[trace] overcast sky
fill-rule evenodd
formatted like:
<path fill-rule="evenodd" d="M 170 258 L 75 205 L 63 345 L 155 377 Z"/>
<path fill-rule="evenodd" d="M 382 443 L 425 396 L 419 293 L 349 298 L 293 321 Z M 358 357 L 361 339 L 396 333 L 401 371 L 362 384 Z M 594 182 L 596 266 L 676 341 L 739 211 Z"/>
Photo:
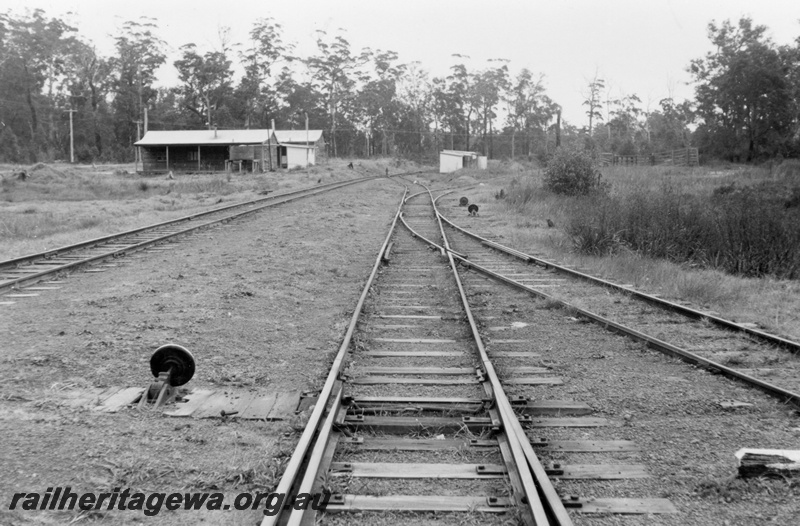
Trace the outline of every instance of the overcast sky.
<path fill-rule="evenodd" d="M 692 59 L 704 56 L 710 49 L 707 33 L 707 23 L 749 16 L 758 24 L 766 25 L 773 40 L 779 44 L 791 44 L 800 34 L 800 0 L 414 0 L 295 0 L 280 2 L 273 0 L 56 0 L 0 0 L 0 11 L 41 7 L 51 16 L 74 12 L 70 19 L 105 55 L 113 52 L 113 33 L 123 22 L 144 15 L 159 19 L 159 35 L 171 46 L 167 64 L 160 73 L 163 85 L 174 85 L 177 79 L 171 64 L 178 56 L 178 47 L 193 41 L 202 52 L 219 46 L 218 28 L 230 27 L 234 42 L 245 42 L 254 18 L 271 17 L 283 25 L 286 40 L 294 42 L 301 57 L 314 52 L 315 30 L 335 32 L 341 27 L 356 52 L 363 47 L 397 51 L 402 62 L 417 61 L 434 76 L 446 75 L 457 54 L 470 56 L 469 65 L 480 70 L 488 59 L 507 58 L 513 75 L 523 68 L 544 74 L 549 95 L 563 107 L 564 118 L 576 125 L 585 125 L 582 93 L 597 70 L 615 95 L 636 93 L 647 107 L 658 108 L 658 101 L 672 94 L 678 101 L 693 96 L 686 69 Z"/>

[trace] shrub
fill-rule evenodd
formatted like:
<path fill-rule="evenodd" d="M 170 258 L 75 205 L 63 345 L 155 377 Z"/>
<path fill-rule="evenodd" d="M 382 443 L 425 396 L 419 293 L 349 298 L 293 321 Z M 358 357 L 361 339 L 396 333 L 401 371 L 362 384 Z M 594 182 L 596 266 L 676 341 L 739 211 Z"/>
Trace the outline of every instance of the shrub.
<path fill-rule="evenodd" d="M 601 173 L 596 169 L 594 161 L 589 152 L 575 149 L 559 148 L 548 162 L 545 170 L 544 181 L 545 187 L 554 193 L 566 195 L 587 195 L 595 193 L 600 193 L 606 190 L 606 186 L 601 180 Z"/>
<path fill-rule="evenodd" d="M 709 268 L 715 268 L 734 274 L 753 277 L 770 276 L 787 279 L 797 279 L 800 275 L 800 212 L 786 206 L 761 188 L 723 190 L 707 196 L 681 194 L 673 188 L 666 187 L 656 191 L 637 191 L 624 196 L 604 196 L 583 198 L 575 202 L 567 227 L 567 232 L 579 252 L 600 255 L 627 249 L 647 256 Z"/>

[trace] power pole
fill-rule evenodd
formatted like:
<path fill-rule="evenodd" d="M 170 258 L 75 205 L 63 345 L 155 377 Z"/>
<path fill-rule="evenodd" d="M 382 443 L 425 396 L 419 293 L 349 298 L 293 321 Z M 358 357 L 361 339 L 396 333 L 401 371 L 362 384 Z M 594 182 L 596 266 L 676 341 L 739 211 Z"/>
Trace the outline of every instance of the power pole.
<path fill-rule="evenodd" d="M 78 110 L 70 109 L 65 111 L 69 113 L 70 127 L 70 164 L 74 163 L 74 147 L 73 124 L 73 114 Z"/>
<path fill-rule="evenodd" d="M 135 171 L 139 172 L 138 171 L 138 166 L 140 159 L 139 160 L 140 155 L 140 151 L 139 147 L 136 147 L 135 154 Z M 141 127 L 142 121 L 140 120 L 133 121 L 137 126 L 137 143 L 141 138 Z"/>
<path fill-rule="evenodd" d="M 309 138 L 309 124 L 308 115 L 306 111 L 305 115 L 305 119 L 306 139 L 306 167 L 310 166 L 309 165 L 309 149 L 310 145 Z"/>

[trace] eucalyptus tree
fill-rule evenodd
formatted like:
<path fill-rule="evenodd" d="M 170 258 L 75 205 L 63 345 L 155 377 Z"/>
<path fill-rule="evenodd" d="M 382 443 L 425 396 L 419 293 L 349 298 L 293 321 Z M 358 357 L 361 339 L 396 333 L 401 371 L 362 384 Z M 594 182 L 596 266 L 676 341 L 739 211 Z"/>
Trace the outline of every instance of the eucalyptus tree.
<path fill-rule="evenodd" d="M 182 57 L 174 63 L 179 75 L 179 79 L 182 84 L 175 89 L 181 98 L 181 106 L 191 114 L 195 116 L 195 122 L 205 124 L 210 130 L 214 125 L 225 124 L 218 122 L 218 116 L 232 91 L 232 80 L 233 72 L 231 68 L 232 62 L 228 58 L 225 51 L 209 51 L 202 55 L 198 54 L 196 44 L 190 43 L 181 47 Z"/>
<path fill-rule="evenodd" d="M 144 119 L 144 109 L 155 99 L 157 92 L 154 86 L 156 79 L 156 71 L 165 63 L 166 57 L 164 50 L 166 43 L 156 35 L 157 25 L 155 19 L 141 16 L 138 21 L 125 21 L 114 40 L 116 53 L 111 59 L 114 76 L 112 109 L 114 114 L 116 138 L 120 147 L 129 148 L 137 139 L 137 121 L 141 123 Z"/>
<path fill-rule="evenodd" d="M 507 106 L 507 126 L 511 128 L 512 141 L 511 146 L 511 155 L 513 159 L 516 155 L 516 134 L 523 131 L 525 142 L 525 153 L 530 160 L 535 136 L 539 136 L 546 153 L 547 149 L 547 127 L 560 108 L 546 93 L 544 82 L 544 75 L 534 76 L 530 70 L 524 67 L 509 86 L 505 94 L 505 99 Z"/>
<path fill-rule="evenodd" d="M 712 153 L 735 159 L 744 158 L 749 162 L 762 154 L 771 155 L 781 152 L 792 131 L 796 104 L 791 95 L 791 85 L 788 75 L 790 68 L 790 57 L 784 50 L 778 49 L 766 34 L 767 27 L 753 24 L 750 18 L 743 16 L 736 25 L 727 20 L 720 25 L 712 21 L 708 26 L 708 36 L 715 48 L 703 58 L 692 60 L 689 70 L 696 83 L 697 114 L 703 119 L 698 131 L 706 138 L 706 149 Z"/>
<path fill-rule="evenodd" d="M 0 34 L 3 54 L 0 58 L 0 103 L 2 110 L 2 121 L 5 127 L 10 127 L 9 135 L 13 135 L 29 160 L 34 161 L 41 155 L 53 156 L 57 132 L 55 113 L 60 110 L 54 106 L 54 95 L 57 90 L 72 45 L 75 41 L 75 29 L 58 18 L 48 18 L 43 10 L 37 9 L 24 15 L 0 14 Z"/>
<path fill-rule="evenodd" d="M 282 26 L 271 18 L 260 18 L 255 20 L 249 34 L 250 38 L 246 51 L 239 56 L 244 68 L 244 75 L 234 94 L 234 102 L 238 107 L 237 116 L 247 129 L 252 126 L 261 127 L 268 127 L 270 114 L 274 116 L 278 109 L 278 103 L 273 70 L 281 63 L 289 64 L 295 59 L 291 54 L 292 46 L 284 42 Z"/>
<path fill-rule="evenodd" d="M 589 120 L 588 129 L 588 136 L 591 137 L 593 130 L 593 124 L 595 120 L 603 120 L 603 116 L 600 111 L 602 103 L 602 93 L 605 86 L 605 82 L 596 71 L 593 78 L 588 83 L 587 89 L 584 93 L 584 100 L 582 104 L 587 107 L 586 114 Z"/>
<path fill-rule="evenodd" d="M 477 104 L 478 115 L 480 120 L 479 124 L 482 132 L 482 142 L 484 155 L 493 156 L 493 139 L 494 121 L 497 116 L 495 109 L 501 100 L 501 96 L 509 87 L 507 59 L 493 59 L 489 61 L 500 64 L 494 67 L 489 67 L 475 74 L 472 95 Z"/>
<path fill-rule="evenodd" d="M 318 30 L 316 42 L 318 53 L 304 60 L 311 73 L 314 84 L 322 92 L 329 122 L 330 138 L 333 156 L 338 156 L 337 135 L 337 119 L 340 113 L 347 107 L 352 107 L 348 100 L 354 96 L 354 90 L 356 86 L 356 71 L 370 60 L 370 53 L 365 50 L 358 55 L 354 55 L 350 47 L 350 43 L 340 34 L 330 39 L 325 31 Z"/>

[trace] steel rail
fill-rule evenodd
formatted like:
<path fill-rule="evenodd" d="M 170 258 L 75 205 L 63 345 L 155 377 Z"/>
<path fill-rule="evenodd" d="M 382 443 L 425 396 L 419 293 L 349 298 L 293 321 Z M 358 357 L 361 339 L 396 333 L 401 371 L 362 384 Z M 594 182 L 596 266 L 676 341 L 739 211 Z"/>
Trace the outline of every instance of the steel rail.
<path fill-rule="evenodd" d="M 344 186 L 368 180 L 376 179 L 376 177 L 367 177 L 346 181 L 341 181 L 319 186 L 297 190 L 215 208 L 166 221 L 135 228 L 127 231 L 108 235 L 44 251 L 6 260 L 0 262 L 0 269 L 43 258 L 49 258 L 62 253 L 105 243 L 123 236 L 131 235 L 196 219 L 228 210 L 261 203 L 314 190 L 340 185 Z"/>
<path fill-rule="evenodd" d="M 13 290 L 23 285 L 35 283 L 47 276 L 69 271 L 84 265 L 144 249 L 152 245 L 208 227 L 240 218 L 258 211 L 347 186 L 377 179 L 370 177 L 334 183 L 320 187 L 314 187 L 277 195 L 269 198 L 226 206 L 177 219 L 140 228 L 44 252 L 38 259 L 36 254 L 0 263 L 1 265 L 22 259 L 36 260 L 41 259 L 45 260 L 55 255 L 93 247 L 101 248 L 115 239 L 121 241 L 127 237 L 147 231 L 157 233 L 157 229 L 180 223 L 185 223 L 204 216 L 234 208 L 260 203 L 253 208 L 198 224 L 194 223 L 189 227 L 137 243 L 61 265 L 0 283 L 0 291 Z"/>
<path fill-rule="evenodd" d="M 451 266 L 473 336 L 481 358 L 482 365 L 491 385 L 504 427 L 514 439 L 509 441 L 514 459 L 518 466 L 526 465 L 530 470 L 520 470 L 523 475 L 526 496 L 533 511 L 536 524 L 555 524 L 563 526 L 573 525 L 571 519 L 532 447 L 507 397 L 484 345 L 470 308 L 457 268 L 453 253 L 449 251 L 450 247 L 441 221 L 441 217 L 436 206 L 436 201 L 428 188 L 432 204 Z M 535 486 L 531 488 L 527 484 L 528 477 Z"/>
<path fill-rule="evenodd" d="M 400 216 L 400 221 L 404 224 L 414 237 L 418 237 L 441 252 L 442 256 L 447 252 L 451 252 L 465 259 L 469 258 L 466 254 L 460 253 L 453 250 L 447 247 L 444 247 L 427 238 L 421 234 L 413 230 L 408 224 L 405 220 L 403 212 Z"/>
<path fill-rule="evenodd" d="M 441 219 L 453 228 L 470 237 L 494 249 L 530 263 L 534 263 L 545 268 L 552 268 L 558 271 L 586 281 L 628 294 L 656 306 L 699 320 L 708 320 L 713 323 L 727 329 L 743 333 L 768 343 L 788 349 L 793 352 L 800 352 L 800 343 L 768 332 L 743 326 L 732 321 L 713 314 L 701 311 L 654 295 L 623 287 L 615 283 L 563 266 L 533 255 L 527 254 L 482 237 L 457 225 L 443 215 Z"/>
<path fill-rule="evenodd" d="M 643 333 L 634 329 L 613 321 L 591 311 L 576 306 L 488 269 L 466 259 L 455 256 L 463 267 L 475 270 L 494 279 L 530 293 L 544 299 L 555 302 L 564 308 L 573 310 L 580 315 L 603 326 L 608 329 L 640 341 L 657 350 L 680 358 L 685 361 L 720 373 L 728 377 L 740 380 L 784 401 L 800 407 L 800 394 L 787 390 L 718 363 L 701 357 L 687 350 Z"/>
<path fill-rule="evenodd" d="M 300 470 L 320 426 L 322 418 L 337 382 L 366 299 L 382 264 L 383 256 L 389 244 L 397 224 L 408 189 L 406 188 L 385 239 L 376 259 L 375 263 L 353 313 L 350 323 L 334 360 L 327 378 L 305 428 L 277 486 L 275 493 L 287 495 L 295 484 Z M 260 526 L 274 526 L 283 516 L 284 509 L 281 509 L 275 516 L 265 516 Z M 314 444 L 314 450 L 312 456 L 322 454 L 318 452 L 328 445 L 317 439 Z M 296 510 L 291 509 L 289 513 L 291 518 Z M 329 413 L 328 419 L 332 425 L 332 418 Z M 303 510 L 299 510 L 302 519 Z M 316 469 L 312 472 L 316 476 Z"/>

